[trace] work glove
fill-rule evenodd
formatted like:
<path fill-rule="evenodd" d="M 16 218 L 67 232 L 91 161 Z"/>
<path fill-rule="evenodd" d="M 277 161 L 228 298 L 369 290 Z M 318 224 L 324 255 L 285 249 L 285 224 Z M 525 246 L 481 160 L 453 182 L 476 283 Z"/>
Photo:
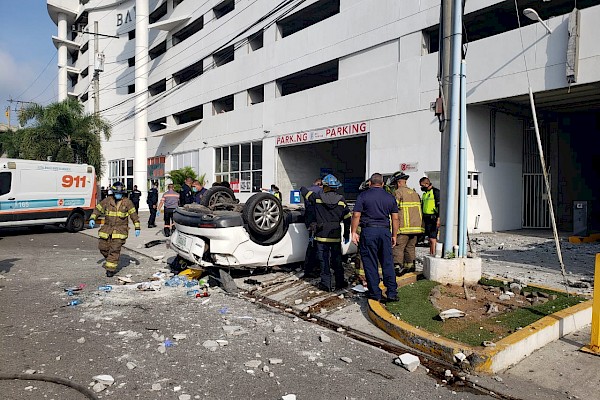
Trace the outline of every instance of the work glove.
<path fill-rule="evenodd" d="M 89 221 L 89 226 L 92 230 L 95 226 L 95 222 L 93 219 Z"/>
<path fill-rule="evenodd" d="M 137 230 L 135 230 L 135 236 L 138 237 L 140 236 L 141 232 L 139 229 Z"/>

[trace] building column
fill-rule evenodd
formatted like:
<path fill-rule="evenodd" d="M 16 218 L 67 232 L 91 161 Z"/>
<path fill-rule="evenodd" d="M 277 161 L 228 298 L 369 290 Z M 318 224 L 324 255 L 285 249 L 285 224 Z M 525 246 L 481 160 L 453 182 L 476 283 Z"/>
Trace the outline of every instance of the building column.
<path fill-rule="evenodd" d="M 140 208 L 147 209 L 146 200 L 148 188 L 147 185 L 147 143 L 148 121 L 146 106 L 148 102 L 148 94 L 140 95 L 147 90 L 148 85 L 149 55 L 148 57 L 149 7 L 148 0 L 136 0 L 136 27 L 135 50 L 135 85 L 136 91 L 135 108 L 134 131 L 134 183 L 142 193 L 142 201 L 140 201 Z"/>
<path fill-rule="evenodd" d="M 65 43 L 60 43 L 58 49 L 58 101 L 60 102 L 66 100 L 68 96 L 67 73 L 67 47 Z M 58 22 L 57 26 L 58 28 L 57 35 L 60 40 L 68 40 L 67 35 L 67 15 L 64 13 L 58 13 Z"/>

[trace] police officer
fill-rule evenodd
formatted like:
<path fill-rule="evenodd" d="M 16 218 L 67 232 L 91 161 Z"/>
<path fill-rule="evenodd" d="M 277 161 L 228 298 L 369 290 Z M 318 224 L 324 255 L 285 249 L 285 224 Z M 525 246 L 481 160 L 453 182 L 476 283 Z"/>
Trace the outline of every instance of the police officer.
<path fill-rule="evenodd" d="M 310 237 L 306 252 L 304 266 L 304 276 L 307 278 L 315 278 L 321 275 L 317 270 L 321 268 L 320 267 L 317 255 L 317 246 L 314 242 L 314 236 L 316 228 L 316 221 L 315 208 L 314 204 L 304 198 L 305 207 L 304 220 Z M 313 185 L 308 187 L 308 191 L 312 192 L 319 195 L 323 192 L 322 178 L 319 178 L 314 181 Z"/>
<path fill-rule="evenodd" d="M 194 180 L 190 177 L 186 177 L 184 184 L 182 185 L 181 190 L 179 196 L 179 206 L 183 206 L 187 204 L 191 204 L 194 203 L 194 194 L 192 189 L 192 185 Z"/>
<path fill-rule="evenodd" d="M 392 247 L 396 245 L 396 235 L 391 234 L 398 232 L 398 208 L 395 198 L 383 189 L 383 178 L 381 174 L 375 172 L 370 179 L 370 188 L 359 194 L 353 211 L 352 222 L 352 240 L 359 248 L 368 287 L 368 297 L 374 300 L 383 301 L 382 294 L 379 284 L 380 279 L 378 271 L 378 264 L 382 264 L 383 282 L 387 290 L 385 301 L 397 301 L 397 285 L 393 262 Z M 360 236 L 358 232 L 359 225 L 361 229 Z M 390 231 L 390 217 L 392 227 Z"/>
<path fill-rule="evenodd" d="M 422 177 L 419 182 L 423 192 L 422 201 L 422 210 L 425 230 L 425 234 L 428 236 L 430 244 L 430 254 L 434 255 L 437 241 L 437 237 L 440 224 L 439 210 L 440 206 L 440 190 L 433 186 L 428 177 Z"/>
<path fill-rule="evenodd" d="M 194 198 L 194 203 L 199 204 L 201 204 L 202 199 L 207 190 L 198 180 L 194 180 L 192 184 L 192 191 Z"/>
<path fill-rule="evenodd" d="M 134 224 L 136 237 L 140 235 L 140 221 L 133 203 L 127 197 L 123 197 L 125 192 L 123 186 L 120 182 L 115 182 L 109 191 L 107 197 L 98 204 L 90 217 L 89 225 L 92 230 L 95 226 L 95 219 L 99 216 L 105 215 L 104 223 L 99 232 L 99 242 L 98 247 L 105 260 L 104 268 L 106 269 L 106 276 L 111 277 L 115 275 L 118 266 L 121 248 L 125 242 L 128 236 L 128 218 L 131 218 Z"/>
<path fill-rule="evenodd" d="M 148 228 L 156 227 L 155 221 L 157 213 L 158 195 L 157 183 L 153 181 L 152 187 L 148 190 L 147 203 L 149 207 L 150 212 L 150 216 L 148 222 Z"/>
<path fill-rule="evenodd" d="M 327 291 L 332 291 L 330 268 L 334 269 L 335 290 L 345 288 L 348 284 L 344 278 L 344 272 L 341 260 L 341 238 L 342 234 L 340 222 L 344 222 L 344 239 L 347 244 L 349 240 L 349 229 L 351 214 L 343 196 L 335 191 L 342 186 L 335 176 L 330 174 L 322 178 L 323 192 L 318 194 L 303 187 L 300 190 L 304 198 L 314 207 L 316 227 L 314 239 L 317 247 L 317 255 L 321 269 L 319 289 Z"/>
<path fill-rule="evenodd" d="M 172 229 L 172 222 L 173 214 L 179 203 L 180 197 L 178 193 L 174 191 L 174 185 L 170 183 L 167 187 L 168 191 L 163 194 L 158 209 L 162 209 L 164 204 L 164 234 L 167 238 L 171 235 Z"/>
<path fill-rule="evenodd" d="M 129 196 L 130 199 L 134 205 L 136 210 L 136 213 L 139 213 L 139 206 L 140 200 L 142 193 L 138 189 L 137 185 L 134 185 L 132 190 Z"/>
<path fill-rule="evenodd" d="M 419 235 L 423 233 L 421 206 L 421 200 L 417 192 L 407 186 L 407 181 L 410 177 L 402 172 L 397 172 L 391 178 L 391 183 L 395 189 L 395 196 L 399 210 L 399 228 L 397 232 L 397 243 L 393 250 L 394 262 L 396 273 L 399 276 L 410 271 L 414 271 L 415 267 L 414 263 L 416 258 L 416 245 Z"/>

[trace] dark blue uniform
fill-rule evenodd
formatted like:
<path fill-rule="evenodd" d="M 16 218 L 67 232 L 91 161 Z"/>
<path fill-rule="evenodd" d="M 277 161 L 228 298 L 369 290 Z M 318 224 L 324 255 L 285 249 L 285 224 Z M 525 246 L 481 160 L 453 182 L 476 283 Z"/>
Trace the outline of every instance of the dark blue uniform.
<path fill-rule="evenodd" d="M 387 291 L 386 298 L 397 298 L 397 286 L 394 268 L 391 241 L 391 226 L 390 215 L 399 212 L 395 198 L 380 187 L 373 187 L 359 194 L 353 211 L 361 213 L 360 224 L 361 229 L 359 245 L 359 249 L 368 286 L 369 297 L 376 300 L 382 300 L 382 294 L 379 283 L 378 263 L 382 265 L 383 281 Z"/>
<path fill-rule="evenodd" d="M 194 195 L 192 189 L 188 185 L 184 183 L 181 188 L 179 200 L 179 206 L 183 206 L 187 204 L 191 204 L 194 203 Z"/>
<path fill-rule="evenodd" d="M 158 200 L 158 190 L 154 187 L 148 190 L 147 202 L 150 212 L 150 216 L 148 222 L 148 228 L 156 227 L 155 222 Z"/>
<path fill-rule="evenodd" d="M 317 257 L 317 247 L 311 239 L 307 247 L 304 265 L 304 273 L 306 277 L 316 277 L 320 275 L 318 271 L 319 267 L 319 261 Z M 305 207 L 304 219 L 306 228 L 309 230 L 309 234 L 312 238 L 314 235 L 315 225 L 311 229 L 311 224 L 316 222 L 315 207 L 312 203 L 305 199 L 304 203 Z M 307 190 L 319 195 L 323 191 L 321 186 L 314 185 L 307 188 Z"/>
<path fill-rule="evenodd" d="M 201 201 L 203 197 L 207 190 L 207 189 L 203 187 L 200 191 L 193 192 L 193 197 L 194 201 L 193 202 L 197 204 L 201 204 Z"/>

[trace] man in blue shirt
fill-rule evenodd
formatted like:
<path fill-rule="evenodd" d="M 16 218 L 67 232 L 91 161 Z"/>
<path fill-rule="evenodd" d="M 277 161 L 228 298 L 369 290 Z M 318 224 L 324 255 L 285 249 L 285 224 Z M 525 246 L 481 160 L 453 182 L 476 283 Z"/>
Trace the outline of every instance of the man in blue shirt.
<path fill-rule="evenodd" d="M 378 263 L 382 265 L 383 281 L 386 290 L 386 297 L 385 301 L 390 302 L 397 301 L 397 286 L 393 260 L 392 247 L 396 245 L 396 235 L 392 235 L 391 232 L 397 232 L 399 226 L 397 202 L 393 196 L 385 191 L 383 187 L 383 175 L 376 173 L 370 177 L 370 188 L 359 194 L 353 212 L 351 227 L 352 240 L 359 248 L 368 287 L 368 297 L 378 301 L 383 301 L 382 292 L 379 286 L 380 277 L 378 271 Z M 359 236 L 358 229 L 360 225 L 361 231 Z"/>

